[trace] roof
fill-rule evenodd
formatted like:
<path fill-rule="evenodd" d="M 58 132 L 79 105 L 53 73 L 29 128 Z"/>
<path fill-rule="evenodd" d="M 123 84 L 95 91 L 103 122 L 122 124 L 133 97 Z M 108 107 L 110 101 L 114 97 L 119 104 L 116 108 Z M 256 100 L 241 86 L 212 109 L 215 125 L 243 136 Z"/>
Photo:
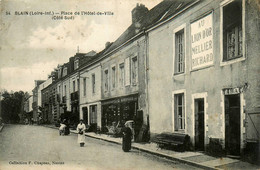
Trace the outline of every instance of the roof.
<path fill-rule="evenodd" d="M 132 23 L 110 47 L 106 50 L 105 54 L 106 54 L 112 51 L 144 30 L 166 20 L 167 19 L 176 14 L 183 9 L 192 3 L 196 1 L 194 0 L 164 0 L 153 8 L 142 17 L 138 22 Z"/>

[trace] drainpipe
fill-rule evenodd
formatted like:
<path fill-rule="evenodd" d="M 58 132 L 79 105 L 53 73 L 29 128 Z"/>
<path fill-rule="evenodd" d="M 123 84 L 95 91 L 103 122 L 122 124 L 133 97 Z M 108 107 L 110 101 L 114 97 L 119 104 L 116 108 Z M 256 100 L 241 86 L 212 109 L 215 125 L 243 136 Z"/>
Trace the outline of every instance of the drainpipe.
<path fill-rule="evenodd" d="M 149 116 L 149 101 L 148 101 L 149 99 L 148 88 L 149 90 L 148 86 L 148 82 L 149 84 L 148 79 L 149 64 L 148 60 L 149 54 L 148 55 L 149 49 L 148 50 L 149 46 L 149 41 L 148 32 L 145 32 L 144 30 L 145 40 L 145 63 L 144 61 L 145 67 L 145 78 L 146 94 L 145 92 L 146 96 L 146 100 L 145 98 L 146 104 L 146 121 L 148 121 L 147 117 Z M 150 122 L 146 122 L 147 126 L 149 123 Z"/>

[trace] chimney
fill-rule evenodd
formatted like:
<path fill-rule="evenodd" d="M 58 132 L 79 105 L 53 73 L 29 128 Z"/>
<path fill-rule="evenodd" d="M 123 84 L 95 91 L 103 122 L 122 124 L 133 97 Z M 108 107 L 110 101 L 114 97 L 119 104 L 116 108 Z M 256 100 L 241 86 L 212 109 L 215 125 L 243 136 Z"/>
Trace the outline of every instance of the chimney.
<path fill-rule="evenodd" d="M 147 7 L 145 7 L 145 5 L 137 3 L 136 7 L 132 10 L 132 23 L 136 23 L 138 21 L 149 11 Z"/>
<path fill-rule="evenodd" d="M 113 43 L 109 42 L 106 42 L 105 47 L 106 48 L 111 47 L 109 46 Z"/>

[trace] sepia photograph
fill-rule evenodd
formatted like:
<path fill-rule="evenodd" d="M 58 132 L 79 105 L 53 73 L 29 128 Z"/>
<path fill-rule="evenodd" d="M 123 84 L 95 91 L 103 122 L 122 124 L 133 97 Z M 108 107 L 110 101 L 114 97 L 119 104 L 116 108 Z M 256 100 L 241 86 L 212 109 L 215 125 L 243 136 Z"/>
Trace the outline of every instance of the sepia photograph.
<path fill-rule="evenodd" d="M 0 0 L 0 170 L 26 170 L 31 169 L 64 170 L 128 170 L 215 169 L 231 170 L 244 169 L 260 170 L 260 17 L 260 0 L 66 0 Z"/>

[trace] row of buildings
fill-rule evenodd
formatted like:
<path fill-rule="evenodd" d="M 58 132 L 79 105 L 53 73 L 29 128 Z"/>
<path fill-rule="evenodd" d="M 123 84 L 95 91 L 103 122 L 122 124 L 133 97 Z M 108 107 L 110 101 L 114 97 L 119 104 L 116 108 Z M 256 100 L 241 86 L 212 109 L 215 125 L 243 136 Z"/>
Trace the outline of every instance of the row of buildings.
<path fill-rule="evenodd" d="M 240 155 L 245 147 L 259 148 L 260 114 L 260 81 L 259 74 L 260 70 L 259 49 L 260 14 L 258 1 L 248 0 L 224 0 L 220 1 L 208 0 L 164 0 L 149 11 L 142 3 L 132 10 L 132 23 L 115 42 L 106 44 L 106 48 L 102 51 L 97 53 L 93 51 L 86 54 L 78 53 L 67 62 L 57 68 L 46 82 L 36 85 L 33 95 L 38 95 L 35 116 L 39 113 L 37 107 L 42 109 L 40 113 L 43 119 L 53 123 L 66 114 L 70 117 L 71 121 L 76 123 L 81 117 L 88 125 L 95 124 L 100 128 L 127 120 L 134 120 L 138 128 L 135 138 L 139 141 L 143 140 L 143 130 L 148 128 L 151 139 L 158 134 L 164 132 L 181 133 L 190 135 L 192 145 L 195 150 L 205 150 L 213 138 L 229 155 Z"/>

